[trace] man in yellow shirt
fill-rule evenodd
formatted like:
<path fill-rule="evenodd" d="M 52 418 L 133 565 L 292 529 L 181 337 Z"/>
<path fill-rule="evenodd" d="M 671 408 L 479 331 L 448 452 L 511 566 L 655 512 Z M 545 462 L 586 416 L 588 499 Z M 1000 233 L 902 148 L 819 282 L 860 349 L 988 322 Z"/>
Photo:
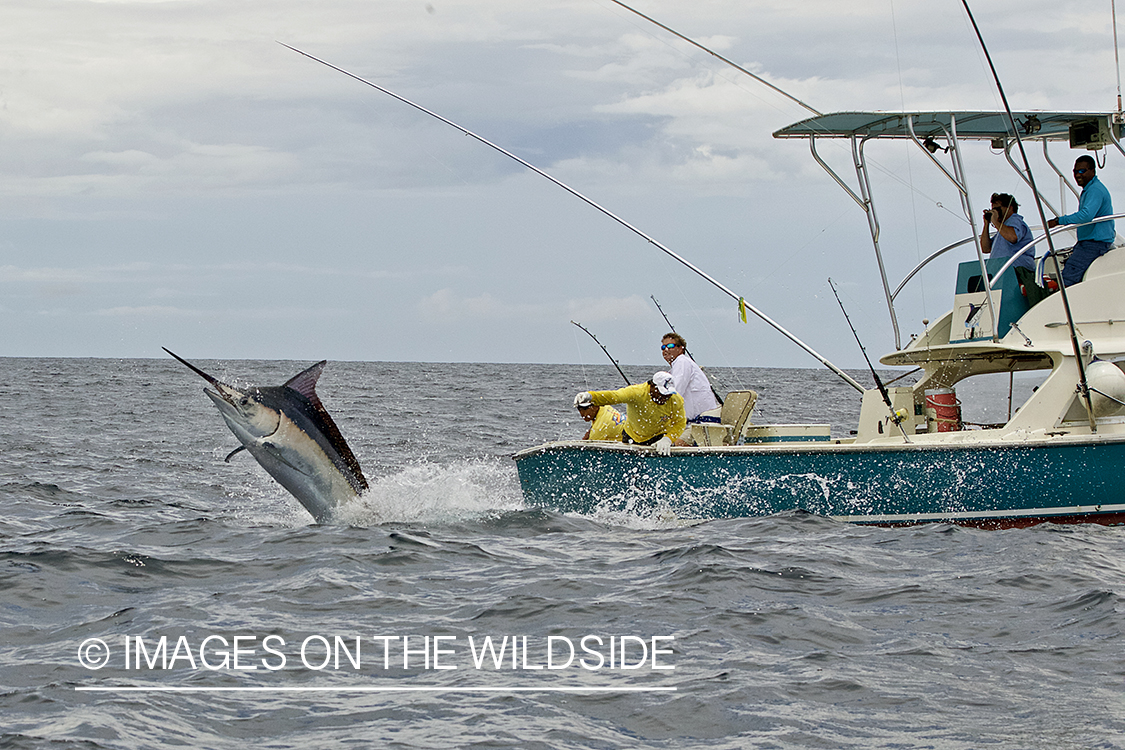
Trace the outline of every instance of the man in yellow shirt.
<path fill-rule="evenodd" d="M 584 421 L 593 423 L 582 438 L 586 440 L 604 440 L 620 442 L 625 417 L 611 406 L 599 406 L 592 404 L 589 394 L 583 393 L 575 397 L 575 405 Z"/>
<path fill-rule="evenodd" d="M 599 406 L 622 404 L 626 405 L 626 418 L 621 437 L 622 442 L 649 445 L 655 444 L 663 438 L 668 438 L 667 445 L 676 440 L 687 427 L 683 398 L 676 391 L 673 379 L 669 372 L 657 372 L 648 382 L 628 386 L 617 390 L 585 392 L 579 394 L 575 401 L 589 397 L 590 403 Z M 667 446 L 662 446 L 662 453 L 667 453 Z"/>

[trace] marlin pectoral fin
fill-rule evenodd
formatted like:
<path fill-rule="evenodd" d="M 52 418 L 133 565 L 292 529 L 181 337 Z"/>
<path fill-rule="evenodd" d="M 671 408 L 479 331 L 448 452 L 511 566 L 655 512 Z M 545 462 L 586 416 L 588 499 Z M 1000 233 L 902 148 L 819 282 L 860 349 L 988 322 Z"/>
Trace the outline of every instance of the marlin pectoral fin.
<path fill-rule="evenodd" d="M 287 466 L 297 472 L 306 476 L 309 476 L 308 472 L 304 471 L 293 464 L 284 457 L 281 452 L 276 446 L 269 442 L 261 441 L 260 445 L 266 450 L 279 462 Z"/>
<path fill-rule="evenodd" d="M 231 458 L 241 451 L 246 450 L 245 446 L 240 446 L 227 455 L 224 461 L 228 463 L 230 462 Z"/>

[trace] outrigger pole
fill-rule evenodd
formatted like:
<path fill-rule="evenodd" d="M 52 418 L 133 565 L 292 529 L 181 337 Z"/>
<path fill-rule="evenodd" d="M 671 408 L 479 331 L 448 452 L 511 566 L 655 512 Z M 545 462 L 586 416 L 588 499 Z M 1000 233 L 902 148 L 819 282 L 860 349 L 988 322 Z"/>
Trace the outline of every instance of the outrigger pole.
<path fill-rule="evenodd" d="M 999 92 L 1027 172 L 1027 180 L 1032 190 L 1038 212 L 1045 231 L 1050 255 L 1053 257 L 1057 271 L 1059 267 L 1051 233 L 1047 229 L 1048 223 L 1040 196 L 1035 183 L 1031 168 L 1021 137 L 998 74 L 967 0 L 961 0 L 985 55 Z M 1065 283 L 1060 270 L 1058 276 L 1059 288 L 1079 376 L 1078 390 L 1085 404 L 1092 433 L 1097 433 L 1097 426 L 1086 375 L 1086 367 L 1074 324 Z M 986 298 L 991 302 L 991 285 L 986 285 Z"/>
<path fill-rule="evenodd" d="M 740 309 L 749 311 L 813 357 L 862 394 L 866 390 L 861 384 L 772 319 L 715 279 L 687 260 L 636 227 L 581 193 L 511 152 L 450 120 L 392 91 L 306 52 L 279 41 L 280 45 L 371 87 L 452 127 L 512 159 L 560 187 L 644 239 L 739 303 Z"/>
<path fill-rule="evenodd" d="M 570 321 L 570 322 L 589 335 L 594 341 L 603 351 L 613 364 L 626 383 L 626 385 L 632 385 L 632 383 L 622 370 L 619 365 L 616 359 L 609 353 L 607 348 L 599 342 L 595 335 L 582 325 L 573 320 Z"/>
<path fill-rule="evenodd" d="M 609 0 L 617 5 L 665 30 L 680 39 L 711 55 L 799 105 L 817 117 L 823 114 L 804 102 L 788 93 L 765 79 L 753 73 L 718 53 L 633 8 L 618 0 Z"/>

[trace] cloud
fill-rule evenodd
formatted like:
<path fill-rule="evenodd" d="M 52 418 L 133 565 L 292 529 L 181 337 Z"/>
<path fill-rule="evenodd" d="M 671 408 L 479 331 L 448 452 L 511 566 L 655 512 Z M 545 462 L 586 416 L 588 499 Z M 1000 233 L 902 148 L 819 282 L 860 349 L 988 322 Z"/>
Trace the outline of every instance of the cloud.
<path fill-rule="evenodd" d="M 631 295 L 627 297 L 609 297 L 572 299 L 567 302 L 568 315 L 582 323 L 589 322 L 614 321 L 620 324 L 626 324 L 630 321 L 645 320 L 651 318 L 653 311 L 651 303 L 637 295 Z"/>
<path fill-rule="evenodd" d="M 162 318 L 173 317 L 197 317 L 201 311 L 176 307 L 151 305 L 135 307 L 125 306 L 96 310 L 93 314 L 106 317 L 149 318 L 158 317 Z"/>
<path fill-rule="evenodd" d="M 182 281 L 202 281 L 222 277 L 245 277 L 249 278 L 278 277 L 301 278 L 319 277 L 364 278 L 374 280 L 403 281 L 422 278 L 460 275 L 466 273 L 463 266 L 442 265 L 434 267 L 419 267 L 403 270 L 391 270 L 379 268 L 373 270 L 327 265 L 288 263 L 272 261 L 263 262 L 248 261 L 240 262 L 189 265 L 181 263 L 161 264 L 142 262 L 105 266 L 69 267 L 23 267 L 10 265 L 0 266 L 0 284 L 41 283 L 61 286 L 120 284 L 155 284 L 175 279 Z M 176 287 L 153 287 L 150 295 L 184 295 L 184 286 Z"/>
<path fill-rule="evenodd" d="M 84 293 L 83 287 L 77 284 L 56 284 L 43 285 L 39 290 L 40 296 L 46 298 L 57 298 L 78 296 Z"/>
<path fill-rule="evenodd" d="M 437 291 L 419 300 L 417 304 L 417 309 L 425 319 L 432 321 L 448 321 L 451 317 L 463 320 L 490 321 L 518 320 L 525 321 L 530 318 L 542 318 L 550 314 L 554 307 L 548 304 L 534 304 L 505 302 L 488 293 L 472 297 L 461 296 L 452 289 L 446 288 Z"/>
<path fill-rule="evenodd" d="M 652 261 L 651 248 L 519 166 L 448 126 L 276 44 L 284 40 L 389 88 L 519 154 L 722 278 L 749 287 L 759 308 L 814 339 L 824 326 L 809 288 L 827 275 L 881 298 L 864 216 L 808 156 L 807 144 L 775 141 L 771 133 L 809 113 L 756 81 L 614 5 L 563 0 L 445 0 L 431 4 L 393 0 L 267 0 L 240 3 L 125 0 L 8 0 L 0 6 L 0 284 L 13 316 L 10 352 L 149 355 L 152 344 L 130 328 L 170 332 L 214 351 L 246 354 L 238 328 L 217 321 L 285 319 L 255 345 L 264 357 L 333 346 L 336 356 L 505 361 L 567 357 L 553 342 L 572 318 L 635 334 L 654 316 L 646 297 L 682 294 L 700 311 L 727 301 L 679 266 Z M 994 108 L 999 102 L 978 45 L 958 7 L 880 0 L 647 1 L 644 11 L 820 109 Z M 1113 107 L 1112 29 L 1106 8 L 1077 0 L 998 0 L 975 10 L 1014 106 L 1080 110 Z M 967 234 L 956 195 L 941 175 L 930 177 L 901 148 L 872 144 L 870 155 L 889 276 L 899 278 L 932 251 Z M 727 339 L 730 360 L 751 364 L 811 364 L 784 344 L 767 347 L 741 330 Z M 972 185 L 982 193 L 1023 187 L 984 146 L 965 152 Z M 910 319 L 935 318 L 950 305 L 948 268 L 935 268 L 933 285 Z M 824 144 L 821 151 L 842 175 L 852 174 L 847 144 Z M 339 321 L 381 320 L 379 346 Z M 573 286 L 560 282 L 580 263 L 597 285 Z M 487 340 L 465 335 L 460 320 L 492 323 Z M 876 351 L 890 340 L 884 312 L 883 327 L 864 339 Z M 1111 162 L 1102 173 L 1112 191 L 1124 170 Z"/>
<path fill-rule="evenodd" d="M 488 293 L 470 297 L 462 296 L 453 290 L 445 287 L 419 300 L 416 308 L 430 320 L 447 321 L 452 318 L 494 322 L 508 320 L 524 324 L 532 319 L 554 320 L 573 319 L 583 322 L 613 321 L 619 324 L 650 319 L 654 313 L 651 303 L 637 295 L 618 297 L 579 298 L 541 303 L 514 303 L 503 301 Z"/>
<path fill-rule="evenodd" d="M 334 307 L 274 306 L 248 307 L 192 308 L 163 305 L 144 305 L 132 306 L 124 305 L 93 310 L 91 314 L 103 317 L 136 319 L 151 322 L 155 319 L 189 319 L 203 321 L 275 322 L 284 321 L 320 321 L 347 317 L 349 312 L 346 308 Z"/>

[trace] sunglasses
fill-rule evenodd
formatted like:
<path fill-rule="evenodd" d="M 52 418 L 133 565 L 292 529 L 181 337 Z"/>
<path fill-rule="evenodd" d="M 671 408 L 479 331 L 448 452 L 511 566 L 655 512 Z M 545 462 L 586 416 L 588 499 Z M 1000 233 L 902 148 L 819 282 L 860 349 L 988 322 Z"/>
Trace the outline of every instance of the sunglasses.
<path fill-rule="evenodd" d="M 670 344 L 665 344 L 661 345 L 661 350 L 668 350 L 674 348 L 678 346 L 678 344 L 672 343 Z"/>
<path fill-rule="evenodd" d="M 1074 169 L 1073 172 L 1076 175 L 1080 175 L 1084 174 L 1090 170 L 1086 168 L 1081 168 L 1083 169 Z"/>

